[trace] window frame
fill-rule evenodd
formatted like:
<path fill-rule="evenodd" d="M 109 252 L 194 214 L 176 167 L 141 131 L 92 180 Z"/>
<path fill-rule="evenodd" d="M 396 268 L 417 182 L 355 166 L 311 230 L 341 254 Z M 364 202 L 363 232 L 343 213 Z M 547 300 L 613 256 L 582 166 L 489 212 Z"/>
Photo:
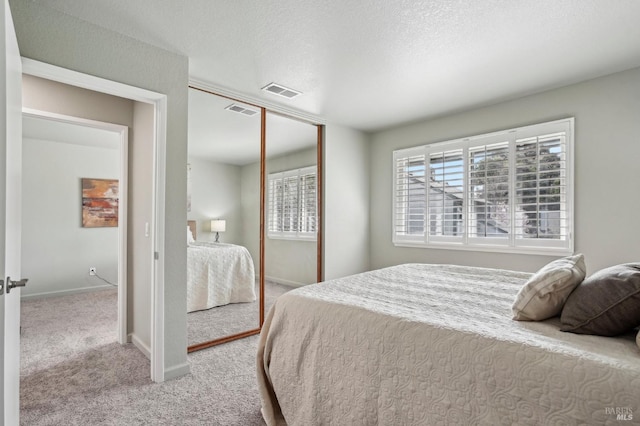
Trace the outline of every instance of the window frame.
<path fill-rule="evenodd" d="M 266 216 L 267 237 L 271 239 L 306 241 L 317 241 L 318 221 L 318 182 L 317 165 L 304 167 L 277 172 L 269 173 L 267 177 L 267 207 Z M 272 230 L 272 212 L 273 206 L 272 181 L 284 179 L 292 177 L 297 177 L 296 192 L 296 207 L 297 227 L 295 231 L 278 231 Z M 303 210 L 300 203 L 305 199 L 301 197 L 302 187 L 302 176 L 313 175 L 315 180 L 314 194 L 314 210 L 313 215 L 315 223 L 314 230 L 310 232 L 300 230 L 304 227 L 300 226 L 310 215 L 304 217 Z M 278 218 L 284 221 L 284 214 Z"/>
<path fill-rule="evenodd" d="M 543 255 L 572 255 L 574 247 L 574 117 L 541 123 L 494 132 L 402 149 L 394 150 L 392 158 L 393 181 L 392 186 L 392 215 L 391 231 L 393 246 L 406 247 L 444 249 Z M 562 203 L 566 209 L 560 213 L 565 226 L 565 239 L 535 238 L 517 238 L 516 206 L 517 202 L 516 187 L 516 147 L 518 142 L 529 138 L 540 137 L 564 132 L 564 159 L 559 161 L 564 165 Z M 470 236 L 470 226 L 469 149 L 501 143 L 507 142 L 508 152 L 508 206 L 510 218 L 508 232 L 504 238 Z M 462 235 L 430 235 L 429 209 L 430 185 L 426 184 L 426 175 L 431 173 L 430 159 L 433 154 L 444 153 L 462 148 L 463 173 L 462 204 Z M 424 156 L 425 204 L 423 234 L 417 235 L 409 235 L 397 232 L 397 227 L 402 226 L 406 213 L 400 207 L 407 197 L 407 189 L 400 190 L 399 160 L 407 158 L 415 158 L 418 163 L 420 156 Z M 540 188 L 540 176 L 536 181 L 536 189 Z"/>

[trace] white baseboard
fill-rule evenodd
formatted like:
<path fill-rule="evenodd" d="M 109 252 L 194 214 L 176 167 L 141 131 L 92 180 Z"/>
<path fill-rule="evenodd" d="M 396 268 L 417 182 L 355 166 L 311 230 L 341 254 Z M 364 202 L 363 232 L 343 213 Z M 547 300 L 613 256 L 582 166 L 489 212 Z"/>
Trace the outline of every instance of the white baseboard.
<path fill-rule="evenodd" d="M 270 281 L 275 283 L 293 287 L 301 287 L 306 285 L 308 284 L 288 280 L 280 278 L 275 277 L 265 276 L 265 280 Z"/>
<path fill-rule="evenodd" d="M 164 379 L 165 381 L 180 377 L 190 373 L 190 367 L 189 363 L 186 363 L 174 366 L 164 369 Z"/>
<path fill-rule="evenodd" d="M 132 334 L 129 334 L 129 340 L 149 359 L 150 359 L 150 347 L 147 345 L 139 338 L 134 334 L 130 333 Z"/>
<path fill-rule="evenodd" d="M 96 286 L 93 286 L 74 289 L 46 292 L 31 294 L 21 294 L 21 300 L 25 300 L 34 299 L 64 296 L 75 294 L 91 292 L 102 291 L 108 289 L 116 289 L 118 288 L 110 285 L 100 285 Z"/>

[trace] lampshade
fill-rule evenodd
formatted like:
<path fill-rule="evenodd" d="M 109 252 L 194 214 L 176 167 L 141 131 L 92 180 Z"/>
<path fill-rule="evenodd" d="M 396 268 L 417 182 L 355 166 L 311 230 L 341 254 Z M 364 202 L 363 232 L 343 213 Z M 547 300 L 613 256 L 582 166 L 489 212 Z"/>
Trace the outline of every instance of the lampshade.
<path fill-rule="evenodd" d="M 210 227 L 211 232 L 225 232 L 226 228 L 226 220 L 218 219 L 213 219 L 215 220 L 211 220 Z"/>

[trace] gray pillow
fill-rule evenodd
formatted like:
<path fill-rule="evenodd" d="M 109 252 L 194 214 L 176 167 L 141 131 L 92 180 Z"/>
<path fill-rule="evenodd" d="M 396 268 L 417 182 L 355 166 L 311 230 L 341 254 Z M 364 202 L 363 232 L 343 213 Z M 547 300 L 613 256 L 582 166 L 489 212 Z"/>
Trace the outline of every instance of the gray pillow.
<path fill-rule="evenodd" d="M 640 263 L 628 263 L 603 269 L 586 278 L 571 294 L 565 304 L 561 314 L 561 330 L 581 334 L 589 334 L 605 336 L 614 336 L 622 334 L 640 325 Z"/>

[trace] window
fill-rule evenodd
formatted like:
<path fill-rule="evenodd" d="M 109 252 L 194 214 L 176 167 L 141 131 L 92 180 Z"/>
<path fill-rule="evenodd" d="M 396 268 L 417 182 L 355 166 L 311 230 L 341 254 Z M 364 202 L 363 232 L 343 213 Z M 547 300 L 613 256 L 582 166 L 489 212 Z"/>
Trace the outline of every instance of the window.
<path fill-rule="evenodd" d="M 574 119 L 562 120 L 402 150 L 394 151 L 393 240 L 396 245 L 533 253 L 571 253 L 573 249 L 572 231 L 573 227 L 572 171 L 573 129 Z"/>
<path fill-rule="evenodd" d="M 269 174 L 268 179 L 268 236 L 272 238 L 301 239 L 316 239 L 317 205 L 316 165 L 304 168 Z"/>

